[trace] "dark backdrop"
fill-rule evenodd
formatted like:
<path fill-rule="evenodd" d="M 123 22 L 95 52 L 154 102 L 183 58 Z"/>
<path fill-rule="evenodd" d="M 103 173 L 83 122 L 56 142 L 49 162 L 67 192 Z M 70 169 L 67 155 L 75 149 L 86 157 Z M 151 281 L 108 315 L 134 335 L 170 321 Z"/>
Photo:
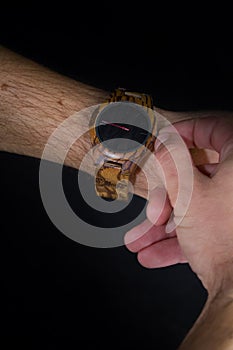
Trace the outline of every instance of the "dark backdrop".
<path fill-rule="evenodd" d="M 128 251 L 124 246 L 110 249 L 99 249 L 80 245 L 68 239 L 53 226 L 46 214 L 41 201 L 38 183 L 39 160 L 1 152 L 0 156 L 1 162 L 1 177 L 3 270 L 2 284 L 4 291 L 4 334 L 10 338 L 23 336 L 35 344 L 46 335 L 51 336 L 46 345 L 56 344 L 56 338 L 64 336 L 74 339 L 76 346 L 82 340 L 96 348 L 95 344 L 110 348 L 117 344 L 133 347 L 140 344 L 146 349 L 152 347 L 156 349 L 175 349 L 183 338 L 197 317 L 206 299 L 206 292 L 195 275 L 186 264 L 148 271 L 137 263 L 136 256 Z M 52 11 L 37 5 L 30 8 L 6 8 L 1 10 L 0 37 L 2 44 L 63 74 L 101 88 L 109 90 L 122 86 L 132 90 L 152 93 L 156 106 L 171 110 L 219 109 L 232 109 L 233 58 L 232 49 L 232 29 L 228 21 L 219 22 L 219 17 L 213 18 L 210 13 L 199 17 L 190 15 L 192 10 L 178 17 L 171 13 L 153 10 L 148 3 L 126 8 L 124 4 L 106 4 L 102 3 L 88 4 L 76 9 L 63 6 Z M 64 167 L 64 182 L 67 195 L 72 203 L 90 223 L 103 221 L 101 215 L 93 212 L 83 204 L 77 189 L 74 190 L 77 170 Z M 145 207 L 145 201 L 135 196 L 133 204 L 136 209 Z M 132 206 L 123 215 L 132 215 Z"/>

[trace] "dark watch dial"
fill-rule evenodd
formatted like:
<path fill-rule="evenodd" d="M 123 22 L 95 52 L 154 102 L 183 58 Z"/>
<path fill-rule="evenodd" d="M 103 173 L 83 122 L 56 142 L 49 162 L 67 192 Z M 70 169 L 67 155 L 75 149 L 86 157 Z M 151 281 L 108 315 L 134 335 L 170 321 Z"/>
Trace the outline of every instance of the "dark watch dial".
<path fill-rule="evenodd" d="M 151 133 L 151 124 L 150 119 L 145 109 L 139 105 L 129 102 L 114 102 L 106 106 L 99 114 L 96 121 L 96 131 L 97 135 L 102 142 L 106 141 L 106 147 L 114 152 L 125 153 L 136 149 L 145 143 Z"/>

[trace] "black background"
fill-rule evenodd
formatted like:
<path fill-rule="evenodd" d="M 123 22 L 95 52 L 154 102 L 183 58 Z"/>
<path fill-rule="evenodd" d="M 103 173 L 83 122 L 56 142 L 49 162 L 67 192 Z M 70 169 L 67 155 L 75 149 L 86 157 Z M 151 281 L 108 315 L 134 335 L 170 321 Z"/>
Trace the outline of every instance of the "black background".
<path fill-rule="evenodd" d="M 58 337 L 67 336 L 75 341 L 77 347 L 83 339 L 86 346 L 109 348 L 117 344 L 131 348 L 141 344 L 144 349 L 175 349 L 183 338 L 197 317 L 206 299 L 206 292 L 195 275 L 186 264 L 148 271 L 137 263 L 136 256 L 128 251 L 124 246 L 110 249 L 98 249 L 80 245 L 68 239 L 53 226 L 46 214 L 40 198 L 38 182 L 39 160 L 1 152 L 1 158 L 2 239 L 4 270 L 2 281 L 5 308 L 3 333 L 11 338 L 25 337 L 24 342 L 36 343 L 46 336 L 51 336 L 44 346 L 56 346 Z M 0 38 L 2 44 L 28 57 L 65 75 L 109 91 L 119 86 L 133 90 L 152 93 L 156 106 L 171 110 L 232 109 L 233 58 L 232 45 L 232 27 L 226 13 L 218 12 L 214 17 L 211 8 L 205 12 L 191 8 L 187 12 L 175 14 L 171 8 L 161 11 L 157 6 L 154 10 L 149 3 L 132 4 L 127 6 L 123 3 L 112 4 L 100 2 L 93 4 L 87 3 L 75 8 L 64 4 L 51 10 L 43 6 L 1 8 Z M 67 194 L 73 204 L 91 224 L 104 221 L 100 215 L 95 216 L 82 202 L 80 195 L 74 189 L 77 171 L 67 167 L 64 171 L 64 182 Z M 135 197 L 133 204 L 125 215 L 132 215 L 133 211 L 146 205 L 143 199 Z"/>

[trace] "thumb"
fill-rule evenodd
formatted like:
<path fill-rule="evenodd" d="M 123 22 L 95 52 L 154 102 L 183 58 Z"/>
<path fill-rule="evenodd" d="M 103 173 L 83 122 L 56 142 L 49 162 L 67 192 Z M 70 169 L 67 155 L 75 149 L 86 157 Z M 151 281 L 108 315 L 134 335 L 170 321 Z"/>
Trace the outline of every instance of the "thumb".
<path fill-rule="evenodd" d="M 191 155 L 184 141 L 177 131 L 172 125 L 161 130 L 158 135 L 155 145 L 155 155 L 156 159 L 159 163 L 162 170 L 162 176 L 160 171 L 160 175 L 162 178 L 163 185 L 166 189 L 173 211 L 166 227 L 166 232 L 169 233 L 177 227 L 184 217 L 188 209 L 191 200 L 194 182 L 194 173 L 198 169 L 194 169 Z"/>

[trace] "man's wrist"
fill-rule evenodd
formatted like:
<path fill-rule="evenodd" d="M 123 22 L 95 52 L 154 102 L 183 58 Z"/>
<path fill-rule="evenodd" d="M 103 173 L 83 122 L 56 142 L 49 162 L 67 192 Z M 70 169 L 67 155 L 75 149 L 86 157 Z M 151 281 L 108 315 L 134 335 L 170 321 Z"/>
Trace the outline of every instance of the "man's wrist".
<path fill-rule="evenodd" d="M 226 290 L 219 290 L 219 292 L 214 295 L 210 295 L 199 317 L 183 341 L 178 350 L 204 350 L 208 349 L 215 350 L 231 350 L 233 347 L 233 286 Z"/>

